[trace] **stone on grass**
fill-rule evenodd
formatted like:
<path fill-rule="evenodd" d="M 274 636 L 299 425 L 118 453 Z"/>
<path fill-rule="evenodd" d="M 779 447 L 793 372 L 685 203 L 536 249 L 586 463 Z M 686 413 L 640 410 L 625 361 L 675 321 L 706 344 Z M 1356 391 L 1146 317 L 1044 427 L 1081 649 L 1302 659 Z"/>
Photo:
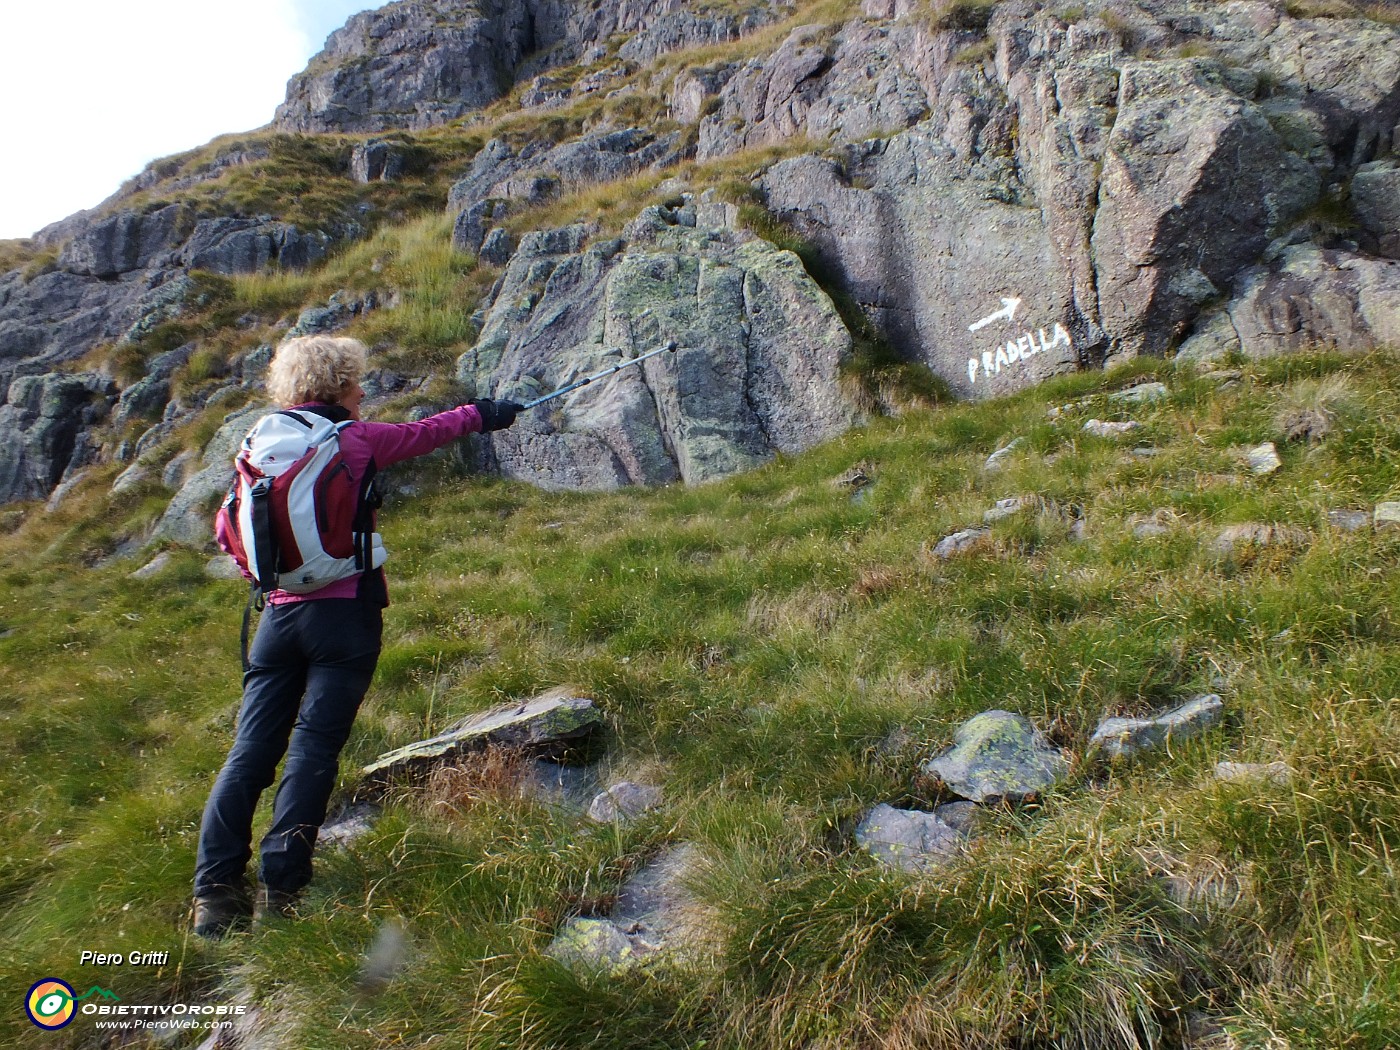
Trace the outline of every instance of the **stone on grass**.
<path fill-rule="evenodd" d="M 1400 502 L 1381 502 L 1375 507 L 1373 518 L 1376 528 L 1400 525 Z"/>
<path fill-rule="evenodd" d="M 146 579 L 156 576 L 168 567 L 172 559 L 170 552 L 164 551 L 157 555 L 147 564 L 129 574 L 130 579 Z"/>
<path fill-rule="evenodd" d="M 362 770 L 362 789 L 379 786 L 401 779 L 417 779 L 439 767 L 455 761 L 459 756 L 495 745 L 520 748 L 535 752 L 555 752 L 587 736 L 601 725 L 601 717 L 592 700 L 578 695 L 566 688 L 560 688 L 519 704 L 506 704 L 467 718 L 441 734 L 382 755 Z"/>
<path fill-rule="evenodd" d="M 985 470 L 993 471 L 1002 469 L 1003 463 L 1014 451 L 1024 445 L 1025 439 L 1021 437 L 1017 437 L 1007 444 L 999 448 L 989 456 L 984 465 Z"/>
<path fill-rule="evenodd" d="M 944 820 L 938 811 L 931 812 L 897 809 L 884 803 L 872 808 L 862 819 L 855 832 L 855 843 L 881 863 L 915 874 L 928 873 L 945 865 L 963 854 L 967 837 L 966 831 Z M 951 809 L 953 804 L 938 809 Z"/>
<path fill-rule="evenodd" d="M 1147 382 L 1123 390 L 1110 393 L 1107 398 L 1111 403 L 1122 404 L 1140 404 L 1165 399 L 1169 393 L 1168 388 L 1162 382 Z"/>
<path fill-rule="evenodd" d="M 1305 545 L 1310 537 L 1306 531 L 1297 527 L 1259 523 L 1241 523 L 1224 528 L 1210 544 L 1215 553 L 1226 554 L 1241 546 L 1272 547 L 1300 547 Z"/>
<path fill-rule="evenodd" d="M 993 507 L 984 513 L 983 517 L 984 523 L 992 523 L 1015 515 L 1026 509 L 1036 507 L 1039 501 L 1036 496 L 1028 495 L 1002 499 L 997 501 Z"/>
<path fill-rule="evenodd" d="M 623 969 L 635 961 L 635 954 L 630 938 L 609 919 L 575 917 L 568 919 L 544 953 L 572 969 L 611 971 Z"/>
<path fill-rule="evenodd" d="M 1273 474 L 1283 466 L 1273 442 L 1266 442 L 1247 451 L 1246 458 L 1251 471 L 1258 476 L 1263 476 Z"/>
<path fill-rule="evenodd" d="M 1108 438 L 1117 438 L 1133 434 L 1140 430 L 1142 425 L 1135 421 L 1103 421 L 1096 418 L 1087 421 L 1082 430 L 1093 435 Z"/>
<path fill-rule="evenodd" d="M 975 802 L 1001 801 L 1018 803 L 1053 786 L 1064 778 L 1068 771 L 1068 762 L 1023 715 L 993 709 L 975 716 L 956 730 L 952 746 L 923 765 L 923 772 L 937 778 L 957 795 Z"/>
<path fill-rule="evenodd" d="M 1110 759 L 1129 758 L 1141 752 L 1195 736 L 1218 722 L 1224 711 L 1223 701 L 1218 694 L 1204 694 L 1172 710 L 1151 718 L 1113 717 L 1102 721 L 1089 741 L 1089 752 L 1097 752 Z"/>
<path fill-rule="evenodd" d="M 662 788 L 623 781 L 607 788 L 592 800 L 587 813 L 588 818 L 599 823 L 625 822 L 661 805 L 663 798 Z"/>
<path fill-rule="evenodd" d="M 1327 517 L 1328 525 L 1340 531 L 1349 532 L 1358 532 L 1371 526 L 1372 516 L 1368 511 L 1342 509 L 1329 511 Z"/>
<path fill-rule="evenodd" d="M 1265 783 L 1277 786 L 1287 786 L 1292 780 L 1293 772 L 1290 766 L 1281 760 L 1268 763 L 1250 763 L 1222 761 L 1217 763 L 1214 771 L 1216 779 L 1227 782 L 1254 783 Z"/>
<path fill-rule="evenodd" d="M 345 847 L 371 830 L 379 814 L 378 807 L 361 802 L 353 804 L 339 813 L 322 826 L 317 837 L 317 844 L 323 847 L 334 846 Z"/>
<path fill-rule="evenodd" d="M 209 559 L 205 566 L 204 573 L 208 578 L 223 580 L 241 580 L 245 578 L 237 563 L 230 555 L 218 555 Z"/>
<path fill-rule="evenodd" d="M 938 542 L 933 550 L 933 556 L 941 560 L 946 560 L 975 548 L 982 541 L 990 535 L 990 530 L 984 527 L 978 527 L 959 531 L 945 537 Z"/>

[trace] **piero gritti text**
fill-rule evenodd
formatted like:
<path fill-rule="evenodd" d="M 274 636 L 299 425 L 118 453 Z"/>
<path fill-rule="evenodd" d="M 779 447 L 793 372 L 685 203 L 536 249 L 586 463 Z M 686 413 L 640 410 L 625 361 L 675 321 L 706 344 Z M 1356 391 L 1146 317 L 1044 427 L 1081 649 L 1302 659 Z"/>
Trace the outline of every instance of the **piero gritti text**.
<path fill-rule="evenodd" d="M 168 963 L 170 953 L 166 951 L 154 951 L 148 952 L 134 951 L 127 953 L 104 953 L 85 950 L 80 954 L 79 965 L 94 965 L 117 966 L 121 965 L 138 966 L 162 966 Z"/>

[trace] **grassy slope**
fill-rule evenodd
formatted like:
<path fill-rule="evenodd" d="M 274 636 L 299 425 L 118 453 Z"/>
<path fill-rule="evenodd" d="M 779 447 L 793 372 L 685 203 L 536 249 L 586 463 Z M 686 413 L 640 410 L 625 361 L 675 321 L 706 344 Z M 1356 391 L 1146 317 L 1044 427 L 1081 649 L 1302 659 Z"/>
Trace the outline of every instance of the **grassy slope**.
<path fill-rule="evenodd" d="M 649 1046 L 1124 1046 L 1174 1043 L 1168 1007 L 1190 1005 L 1234 1021 L 1251 1046 L 1386 1046 L 1400 1019 L 1394 850 L 1400 844 L 1398 532 L 1335 533 L 1324 512 L 1400 496 L 1400 387 L 1394 354 L 1354 360 L 1315 357 L 1248 366 L 1245 384 L 1229 390 L 1158 361 L 1107 376 L 1076 376 L 1012 399 L 886 418 L 806 455 L 712 487 L 600 495 L 548 494 L 494 480 L 456 478 L 447 459 L 422 471 L 423 494 L 384 513 L 396 584 L 379 677 L 347 753 L 345 768 L 498 701 L 573 681 L 599 698 L 611 727 L 610 767 L 666 785 L 667 808 L 625 829 L 587 827 L 496 789 L 435 807 L 400 799 L 366 839 L 323 858 L 302 922 L 211 947 L 189 941 L 182 926 L 198 816 L 233 726 L 239 585 L 207 581 L 193 552 L 153 581 L 73 567 L 97 532 L 152 513 L 139 495 L 113 513 L 94 501 L 31 518 L 0 542 L 3 745 L 3 972 L 7 997 L 48 973 L 113 988 L 129 1002 L 209 995 L 230 968 L 278 1015 L 286 1046 Z M 1222 678 L 1230 725 L 1165 756 L 1100 775 L 1086 768 L 1035 811 L 1000 816 L 969 862 L 927 884 L 882 871 L 849 846 L 849 819 L 880 800 L 921 801 L 914 765 L 965 717 L 992 706 L 1026 712 L 1077 751 L 1101 714 L 1148 711 L 1207 688 Z M 539 955 L 563 917 L 599 905 L 649 852 L 680 839 L 702 844 L 710 866 L 699 890 L 726 934 L 713 959 L 695 971 L 618 980 L 573 978 Z M 1045 417 L 1045 406 L 1151 373 L 1170 384 L 1170 401 L 1134 412 L 1159 455 L 1146 459 Z M 937 565 L 926 549 L 1001 497 L 1029 492 L 1084 509 L 1089 531 L 1081 543 L 1051 514 L 1001 522 L 980 554 Z M 1250 479 L 1233 449 L 1277 436 L 1279 414 L 1294 404 L 1330 405 L 1337 423 L 1317 447 L 1288 446 L 1277 478 Z M 350 985 L 376 924 L 394 913 L 406 917 L 416 944 L 409 971 L 379 999 L 360 1003 Z M 1306 544 L 1220 556 L 1209 549 L 1218 528 L 1246 520 L 1295 525 Z M 1209 771 L 1222 758 L 1289 761 L 1299 773 L 1293 788 L 1216 785 Z M 1163 871 L 1230 887 L 1236 903 L 1174 904 L 1155 876 Z M 76 967 L 83 949 L 172 951 L 163 970 Z M 1177 517 L 1168 537 L 1134 540 L 1128 517 L 1165 508 Z M 1014 434 L 1029 440 L 1003 473 L 982 473 L 985 455 Z M 859 502 L 829 480 L 859 462 L 877 479 Z M 0 1017 L 0 1042 L 28 1038 L 27 1021 Z M 880 745 L 899 726 L 914 742 L 890 753 Z M 67 1031 L 75 1046 L 91 1030 L 82 1018 Z"/>

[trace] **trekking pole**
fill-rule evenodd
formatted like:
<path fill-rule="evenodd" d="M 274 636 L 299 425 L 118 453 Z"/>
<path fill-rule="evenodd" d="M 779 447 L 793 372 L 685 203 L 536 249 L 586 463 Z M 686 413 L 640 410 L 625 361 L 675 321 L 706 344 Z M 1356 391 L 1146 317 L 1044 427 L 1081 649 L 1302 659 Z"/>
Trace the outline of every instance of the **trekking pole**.
<path fill-rule="evenodd" d="M 521 411 L 528 410 L 596 381 L 612 375 L 623 369 L 637 364 L 649 358 L 665 352 L 674 352 L 678 346 L 673 340 L 653 350 L 583 378 L 543 396 L 522 405 Z"/>

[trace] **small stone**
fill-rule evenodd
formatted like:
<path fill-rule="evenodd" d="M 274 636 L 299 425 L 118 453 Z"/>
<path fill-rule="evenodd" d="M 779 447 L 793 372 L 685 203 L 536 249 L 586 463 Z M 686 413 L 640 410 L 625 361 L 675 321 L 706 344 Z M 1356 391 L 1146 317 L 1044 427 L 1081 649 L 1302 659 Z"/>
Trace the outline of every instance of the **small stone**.
<path fill-rule="evenodd" d="M 376 807 L 364 804 L 356 804 L 341 813 L 331 822 L 323 825 L 317 836 L 317 845 L 323 848 L 331 846 L 345 847 L 371 830 L 378 816 L 378 811 Z"/>
<path fill-rule="evenodd" d="M 163 551 L 147 564 L 131 573 L 129 577 L 135 579 L 147 579 L 157 575 L 168 567 L 172 559 L 170 552 Z"/>
<path fill-rule="evenodd" d="M 1141 429 L 1142 425 L 1135 421 L 1103 421 L 1096 418 L 1087 421 L 1082 430 L 1096 436 L 1114 439 L 1135 433 Z"/>
<path fill-rule="evenodd" d="M 898 809 L 881 803 L 868 812 L 856 828 L 855 842 L 879 862 L 912 873 L 926 873 L 945 865 L 962 854 L 966 837 L 964 833 L 945 822 L 935 813 Z"/>
<path fill-rule="evenodd" d="M 1238 382 L 1242 377 L 1243 373 L 1239 370 L 1228 369 L 1226 370 L 1215 370 L 1205 373 L 1201 378 L 1224 385 Z"/>
<path fill-rule="evenodd" d="M 659 787 L 623 781 L 608 788 L 593 799 L 587 811 L 588 818 L 598 823 L 626 822 L 660 806 L 663 800 L 663 791 Z"/>
<path fill-rule="evenodd" d="M 1215 767 L 1215 779 L 1227 782 L 1260 782 L 1280 786 L 1287 786 L 1292 780 L 1293 772 L 1290 766 L 1281 760 L 1268 763 L 1248 763 L 1221 761 Z"/>
<path fill-rule="evenodd" d="M 245 579 L 241 570 L 235 560 L 229 555 L 219 555 L 209 559 L 204 568 L 204 573 L 206 577 L 219 580 L 241 580 Z"/>
<path fill-rule="evenodd" d="M 1170 534 L 1170 529 L 1166 526 L 1155 521 L 1146 521 L 1136 524 L 1133 528 L 1133 536 L 1138 539 L 1149 539 L 1161 537 Z"/>
<path fill-rule="evenodd" d="M 1376 528 L 1400 526 L 1400 502 L 1381 502 L 1375 507 L 1373 520 Z"/>
<path fill-rule="evenodd" d="M 985 526 L 960 531 L 947 536 L 940 540 L 933 550 L 933 556 L 941 560 L 947 560 L 957 555 L 968 552 L 973 549 L 991 533 Z"/>
<path fill-rule="evenodd" d="M 1129 451 L 1131 455 L 1138 458 L 1151 458 L 1161 454 L 1161 450 L 1155 448 L 1144 446 L 1138 446 Z"/>
<path fill-rule="evenodd" d="M 994 709 L 975 716 L 956 730 L 952 746 L 923 765 L 924 772 L 937 778 L 959 796 L 979 803 L 995 800 L 1017 803 L 1058 783 L 1068 773 L 1068 761 L 1024 716 Z"/>
<path fill-rule="evenodd" d="M 1162 382 L 1148 382 L 1124 390 L 1111 393 L 1108 398 L 1111 403 L 1122 404 L 1138 404 L 1151 402 L 1167 398 L 1169 394 L 1168 388 Z"/>
<path fill-rule="evenodd" d="M 1266 442 L 1249 450 L 1246 454 L 1249 467 L 1256 476 L 1263 476 L 1275 473 L 1283 465 L 1273 442 Z"/>
<path fill-rule="evenodd" d="M 1355 532 L 1363 530 L 1369 527 L 1372 521 L 1371 513 L 1359 510 L 1333 510 L 1328 512 L 1327 519 L 1328 523 L 1332 528 L 1346 532 Z"/>
<path fill-rule="evenodd" d="M 998 500 L 993 507 L 984 513 L 983 518 L 984 522 L 991 523 L 1013 516 L 1028 508 L 1033 507 L 1037 504 L 1036 496 L 1020 496 Z"/>
<path fill-rule="evenodd" d="M 1218 722 L 1223 713 L 1223 701 L 1218 694 L 1206 694 L 1195 698 L 1175 709 L 1151 718 L 1109 718 L 1102 721 L 1089 741 L 1089 752 L 1097 750 L 1110 759 L 1131 757 L 1142 751 L 1159 747 L 1173 740 L 1187 739 L 1198 734 Z"/>
<path fill-rule="evenodd" d="M 994 471 L 1002 469 L 1005 460 L 1010 457 L 1013 452 L 1025 444 L 1025 438 L 1017 437 L 1007 444 L 999 448 L 990 455 L 984 464 L 984 470 Z"/>
<path fill-rule="evenodd" d="M 1300 547 L 1307 544 L 1309 537 L 1306 531 L 1296 527 L 1258 523 L 1241 523 L 1224 528 L 1212 542 L 1211 547 L 1216 553 L 1227 554 L 1240 546 L 1275 547 Z"/>

